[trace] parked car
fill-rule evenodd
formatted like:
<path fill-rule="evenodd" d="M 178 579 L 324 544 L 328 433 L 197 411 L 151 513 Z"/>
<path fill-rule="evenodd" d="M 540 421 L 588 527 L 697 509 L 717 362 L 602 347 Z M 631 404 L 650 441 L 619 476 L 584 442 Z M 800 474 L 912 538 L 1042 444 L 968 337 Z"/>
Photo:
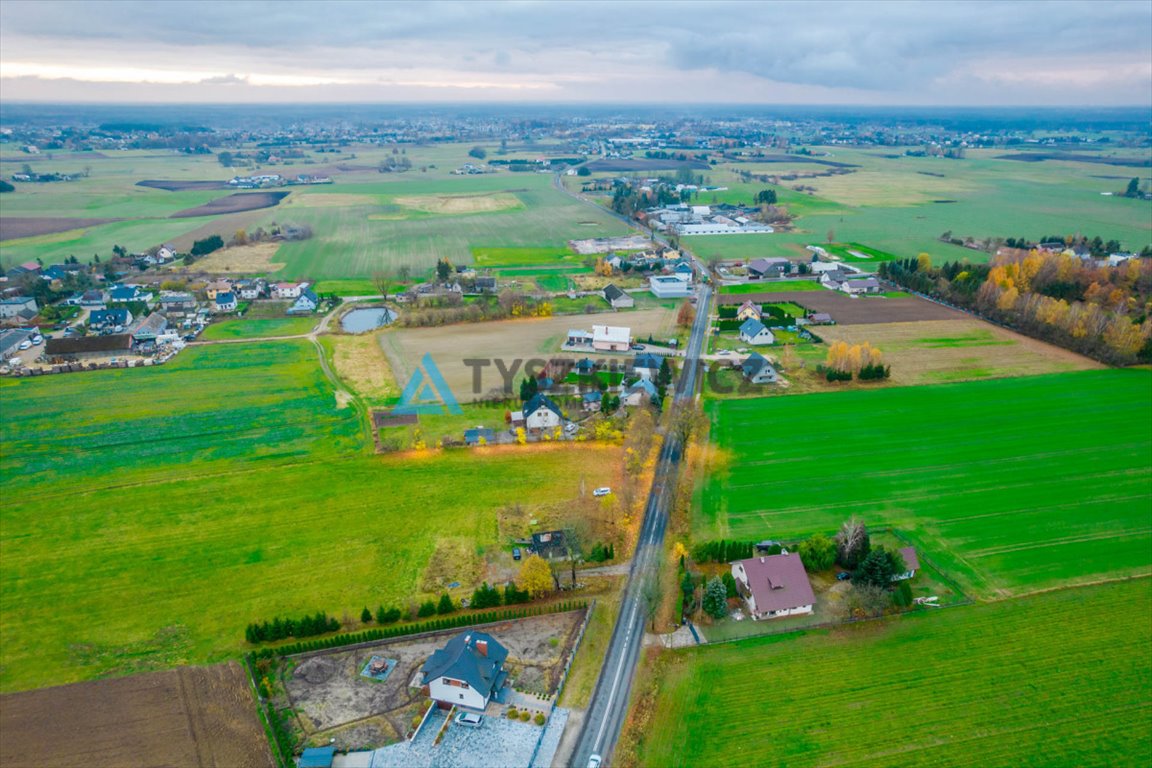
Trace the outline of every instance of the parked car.
<path fill-rule="evenodd" d="M 461 712 L 455 719 L 457 724 L 459 725 L 478 728 L 482 726 L 483 722 L 483 716 L 469 712 Z"/>
<path fill-rule="evenodd" d="M 611 494 L 611 487 L 601 487 L 595 489 L 593 493 L 594 497 L 601 497 L 606 496 Z"/>
<path fill-rule="evenodd" d="M 512 556 L 515 561 L 521 560 L 522 555 L 521 551 L 519 547 L 514 547 L 512 551 Z"/>
<path fill-rule="evenodd" d="M 27 350 L 32 346 L 32 342 L 26 339 L 20 342 L 19 346 L 19 350 Z"/>
<path fill-rule="evenodd" d="M 641 351 L 645 349 L 646 348 L 644 344 L 632 344 L 631 347 L 632 350 Z"/>
<path fill-rule="evenodd" d="M 842 581 L 847 580 L 851 577 L 851 573 L 844 571 L 840 571 L 842 572 L 837 573 L 836 578 L 838 581 Z"/>
<path fill-rule="evenodd" d="M 586 768 L 600 768 L 602 760 L 600 755 L 596 754 L 591 754 Z"/>
<path fill-rule="evenodd" d="M 568 435 L 575 434 L 579 428 L 577 424 L 573 423 L 570 423 L 565 426 L 564 430 Z"/>

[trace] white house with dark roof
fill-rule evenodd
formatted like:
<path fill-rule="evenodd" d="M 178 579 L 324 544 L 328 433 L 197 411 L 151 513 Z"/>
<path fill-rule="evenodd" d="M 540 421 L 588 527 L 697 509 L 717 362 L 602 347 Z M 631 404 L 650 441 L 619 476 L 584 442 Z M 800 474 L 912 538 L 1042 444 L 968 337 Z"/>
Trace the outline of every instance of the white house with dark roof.
<path fill-rule="evenodd" d="M 812 613 L 815 599 L 806 571 L 797 552 L 760 556 L 731 563 L 731 572 L 736 582 L 737 590 L 744 601 L 752 620 L 770 619 Z"/>
<path fill-rule="evenodd" d="M 11 297 L 13 298 L 0 299 L 0 319 L 5 319 L 20 318 L 23 312 L 31 312 L 32 318 L 38 313 L 38 306 L 35 298 L 24 296 Z"/>
<path fill-rule="evenodd" d="M 765 357 L 757 352 L 752 352 L 741 365 L 741 369 L 745 378 L 752 384 L 776 384 L 779 379 L 778 372 Z"/>
<path fill-rule="evenodd" d="M 218 292 L 214 300 L 213 308 L 215 312 L 224 313 L 232 312 L 237 309 L 238 303 L 235 294 L 228 292 Z"/>
<path fill-rule="evenodd" d="M 292 305 L 287 311 L 288 314 L 305 314 L 314 312 L 319 305 L 319 299 L 315 293 L 309 288 L 305 288 L 300 294 Z"/>
<path fill-rule="evenodd" d="M 774 334 L 758 319 L 750 318 L 743 323 L 739 329 L 739 338 L 746 343 L 753 345 L 769 345 L 774 343 Z"/>
<path fill-rule="evenodd" d="M 635 306 L 635 300 L 621 289 L 613 284 L 609 284 L 603 290 L 601 294 L 605 301 L 609 303 L 614 309 L 618 309 L 631 308 Z"/>
<path fill-rule="evenodd" d="M 526 428 L 530 430 L 543 430 L 552 429 L 560 426 L 563 420 L 563 415 L 559 407 L 549 398 L 542 393 L 538 393 L 526 403 L 523 409 L 524 423 Z"/>
<path fill-rule="evenodd" d="M 421 684 L 429 697 L 445 709 L 453 706 L 482 711 L 494 695 L 498 695 L 507 678 L 507 672 L 502 668 L 509 653 L 496 639 L 485 633 L 471 630 L 454 637 L 442 648 L 434 652 L 421 668 L 422 678 Z"/>

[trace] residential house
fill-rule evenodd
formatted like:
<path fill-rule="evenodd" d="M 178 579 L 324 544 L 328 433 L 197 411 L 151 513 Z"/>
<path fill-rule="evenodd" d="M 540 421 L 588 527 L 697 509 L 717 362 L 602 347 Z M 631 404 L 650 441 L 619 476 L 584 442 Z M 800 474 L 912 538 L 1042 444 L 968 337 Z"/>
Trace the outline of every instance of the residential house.
<path fill-rule="evenodd" d="M 833 324 L 833 320 L 830 314 L 822 312 L 811 312 L 807 318 L 811 324 L 820 325 Z"/>
<path fill-rule="evenodd" d="M 791 262 L 785 258 L 758 258 L 748 263 L 746 267 L 749 279 L 754 280 L 782 277 L 791 271 Z"/>
<path fill-rule="evenodd" d="M 231 281 L 225 279 L 221 279 L 209 283 L 205 288 L 205 294 L 208 300 L 215 301 L 219 293 L 233 293 L 233 286 Z"/>
<path fill-rule="evenodd" d="M 576 362 L 574 369 L 577 374 L 581 376 L 591 376 L 596 372 L 597 364 L 591 359 L 586 357 Z"/>
<path fill-rule="evenodd" d="M 745 300 L 738 309 L 736 315 L 736 319 L 740 321 L 745 321 L 749 319 L 762 320 L 762 314 L 760 306 L 750 300 Z"/>
<path fill-rule="evenodd" d="M 582 411 L 589 413 L 599 412 L 602 406 L 603 396 L 600 391 L 593 391 L 582 394 L 581 398 Z"/>
<path fill-rule="evenodd" d="M 453 706 L 482 712 L 494 695 L 498 698 L 508 675 L 502 667 L 509 653 L 494 637 L 482 632 L 470 630 L 452 638 L 444 647 L 434 652 L 421 668 L 422 678 L 421 684 L 429 696 L 444 710 Z"/>
<path fill-rule="evenodd" d="M 263 296 L 264 285 L 262 280 L 240 280 L 235 284 L 233 292 L 238 294 L 241 299 L 250 301 L 258 299 Z"/>
<path fill-rule="evenodd" d="M 746 380 L 753 384 L 776 384 L 779 379 L 778 372 L 766 358 L 757 352 L 752 352 L 741 365 L 741 369 Z"/>
<path fill-rule="evenodd" d="M 237 310 L 237 299 L 234 293 L 228 292 L 220 292 L 216 294 L 213 305 L 213 311 L 219 313 L 228 313 Z"/>
<path fill-rule="evenodd" d="M 133 314 L 126 308 L 113 308 L 104 310 L 95 310 L 90 313 L 87 324 L 90 331 L 111 331 L 117 328 L 126 328 L 133 322 Z"/>
<path fill-rule="evenodd" d="M 695 275 L 695 271 L 691 264 L 685 260 L 680 260 L 673 265 L 670 271 L 671 275 L 690 284 L 692 283 Z"/>
<path fill-rule="evenodd" d="M 739 336 L 741 340 L 748 344 L 757 345 L 769 345 L 774 343 L 774 335 L 760 320 L 754 319 L 748 319 L 739 327 Z"/>
<path fill-rule="evenodd" d="M 812 613 L 815 600 L 813 591 L 800 557 L 797 553 L 784 553 L 776 555 L 759 556 L 731 563 L 731 570 L 738 592 L 744 601 L 752 620 L 760 620 Z"/>
<path fill-rule="evenodd" d="M 167 314 L 180 314 L 195 310 L 197 306 L 197 302 L 195 298 L 192 294 L 183 292 L 162 292 L 158 298 L 157 302 L 159 309 Z"/>
<path fill-rule="evenodd" d="M 655 402 L 658 398 L 659 394 L 655 385 L 651 380 L 642 378 L 627 388 L 621 396 L 621 404 L 630 407 L 635 407 Z"/>
<path fill-rule="evenodd" d="M 640 353 L 634 358 L 633 365 L 633 372 L 642 379 L 652 380 L 656 378 L 662 365 L 663 358 L 657 355 L 650 353 Z"/>
<path fill-rule="evenodd" d="M 319 299 L 315 293 L 306 287 L 293 304 L 287 311 L 290 314 L 306 314 L 315 312 L 319 304 Z"/>
<path fill-rule="evenodd" d="M 629 295 L 613 284 L 609 284 L 603 290 L 601 294 L 605 301 L 609 303 L 614 309 L 620 309 L 631 308 L 635 306 L 635 300 Z"/>
<path fill-rule="evenodd" d="M 156 256 L 160 263 L 166 263 L 172 261 L 176 258 L 177 254 L 175 247 L 169 243 L 161 246 L 157 251 Z"/>
<path fill-rule="evenodd" d="M 546 559 L 560 559 L 568 557 L 569 553 L 565 538 L 565 533 L 561 530 L 554 530 L 532 533 L 531 538 L 530 551 Z"/>
<path fill-rule="evenodd" d="M 492 429 L 481 427 L 475 427 L 477 428 L 465 430 L 464 435 L 465 444 L 469 446 L 485 445 L 494 443 L 495 439 L 495 434 Z"/>
<path fill-rule="evenodd" d="M 592 346 L 596 351 L 607 352 L 613 352 L 628 351 L 631 345 L 631 339 L 630 328 L 624 327 L 593 325 Z"/>
<path fill-rule="evenodd" d="M 840 283 L 838 290 L 850 295 L 875 294 L 881 292 L 881 287 L 877 279 L 873 277 L 859 279 L 848 279 Z"/>
<path fill-rule="evenodd" d="M 899 553 L 905 564 L 906 570 L 892 577 L 892 581 L 899 581 L 913 578 L 920 567 L 918 557 L 914 548 L 910 546 L 899 549 Z"/>
<path fill-rule="evenodd" d="M 563 414 L 557 405 L 545 395 L 538 393 L 525 404 L 522 411 L 526 428 L 531 431 L 539 431 L 553 429 L 560 426 L 563 420 Z"/>
<path fill-rule="evenodd" d="M 275 284 L 272 289 L 273 298 L 284 299 L 294 299 L 299 298 L 301 294 L 309 285 L 308 283 L 294 283 L 283 282 Z"/>
<path fill-rule="evenodd" d="M 108 302 L 106 293 L 99 289 L 92 289 L 82 293 L 77 303 L 83 308 L 94 309 L 104 309 Z"/>
<path fill-rule="evenodd" d="M 143 291 L 138 285 L 114 285 L 109 289 L 108 296 L 108 303 L 150 302 L 153 298 L 153 294 Z"/>
<path fill-rule="evenodd" d="M 497 290 L 497 278 L 490 276 L 475 277 L 474 284 L 474 291 L 481 293 L 495 293 Z"/>
<path fill-rule="evenodd" d="M 168 324 L 167 318 L 158 312 L 154 312 L 147 317 L 130 333 L 135 344 L 142 344 L 153 343 L 167 330 Z"/>
<path fill-rule="evenodd" d="M 649 290 L 656 298 L 683 298 L 691 295 L 691 287 L 690 283 L 673 275 L 654 275 L 649 277 Z"/>
<path fill-rule="evenodd" d="M 27 312 L 31 312 L 30 317 L 35 317 L 39 310 L 38 304 L 34 298 L 23 296 L 11 297 L 13 298 L 0 299 L 0 319 L 21 319 L 22 315 Z"/>

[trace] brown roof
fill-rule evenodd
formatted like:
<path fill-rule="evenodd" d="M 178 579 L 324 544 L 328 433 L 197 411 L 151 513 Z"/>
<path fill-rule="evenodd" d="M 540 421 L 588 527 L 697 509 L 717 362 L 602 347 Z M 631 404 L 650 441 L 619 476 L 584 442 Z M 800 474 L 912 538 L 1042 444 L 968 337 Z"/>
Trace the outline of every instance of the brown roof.
<path fill-rule="evenodd" d="M 757 612 L 781 611 L 814 604 L 814 594 L 806 572 L 798 554 L 789 553 L 776 555 L 756 557 L 740 561 L 748 578 L 748 585 L 754 597 Z"/>
<path fill-rule="evenodd" d="M 126 351 L 131 348 L 131 337 L 127 334 L 118 334 L 103 336 L 92 336 L 73 338 L 47 339 L 45 346 L 45 352 L 49 355 L 63 355 L 98 352 Z"/>
<path fill-rule="evenodd" d="M 906 565 L 906 570 L 917 570 L 921 567 L 915 550 L 912 546 L 900 548 L 899 552 L 903 559 Z"/>

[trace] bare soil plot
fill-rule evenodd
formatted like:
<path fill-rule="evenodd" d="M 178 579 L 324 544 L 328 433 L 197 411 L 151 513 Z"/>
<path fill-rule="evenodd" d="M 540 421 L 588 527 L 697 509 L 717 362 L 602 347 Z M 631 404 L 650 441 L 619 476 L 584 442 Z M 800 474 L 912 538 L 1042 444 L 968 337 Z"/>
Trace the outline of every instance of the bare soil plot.
<path fill-rule="evenodd" d="M 363 398 L 373 403 L 382 403 L 390 398 L 398 396 L 400 392 L 376 334 L 357 335 L 334 335 L 327 337 L 333 348 L 333 361 L 338 378 Z"/>
<path fill-rule="evenodd" d="M 173 213 L 168 218 L 188 218 L 204 216 L 210 216 L 269 208 L 278 205 L 290 192 L 276 192 L 237 193 L 223 197 L 205 204 Z"/>
<path fill-rule="evenodd" d="M 246 676 L 239 664 L 234 662 L 210 667 L 185 667 L 168 671 L 76 684 L 0 696 L 0 764 L 7 766 L 118 768 L 129 765 L 165 765 L 201 768 L 271 768 L 273 763 Z"/>
<path fill-rule="evenodd" d="M 0 241 L 11 240 L 83 229 L 123 220 L 115 218 L 68 218 L 46 217 L 0 217 Z"/>
<path fill-rule="evenodd" d="M 358 748 L 378 746 L 400 739 L 410 727 L 413 715 L 421 714 L 428 700 L 419 689 L 409 687 L 427 658 L 453 636 L 467 630 L 455 629 L 432 635 L 386 641 L 353 650 L 321 653 L 299 657 L 294 668 L 284 674 L 285 689 L 310 741 L 319 742 L 334 739 L 336 748 Z M 512 684 L 547 697 L 555 690 L 566 659 L 572 648 L 583 614 L 582 610 L 505 622 L 484 629 L 508 649 L 507 667 Z M 396 667 L 382 683 L 360 674 L 373 655 L 398 661 Z"/>
<path fill-rule="evenodd" d="M 255 209 L 214 217 L 200 226 L 168 241 L 173 245 L 178 252 L 188 252 L 196 241 L 214 235 L 220 235 L 225 242 L 229 242 L 238 230 L 250 231 L 264 221 L 267 214 L 265 209 Z"/>
<path fill-rule="evenodd" d="M 513 194 L 505 192 L 470 195 L 432 195 L 395 197 L 394 202 L 405 207 L 429 213 L 456 215 L 511 210 L 523 207 L 523 203 Z"/>
<path fill-rule="evenodd" d="M 199 181 L 177 180 L 143 180 L 136 183 L 136 186 L 172 191 L 209 190 L 230 188 L 226 181 Z"/>
<path fill-rule="evenodd" d="M 618 237 L 585 239 L 568 241 L 570 246 L 577 254 L 588 255 L 623 250 L 643 250 L 651 246 L 651 241 L 642 236 L 636 235 Z"/>
<path fill-rule="evenodd" d="M 885 363 L 891 366 L 891 384 L 909 385 L 1052 373 L 1103 368 L 1101 364 L 1066 350 L 1023 336 L 975 319 L 963 319 L 821 327 L 817 331 L 827 342 L 842 341 L 852 344 L 868 342 L 883 352 Z"/>
<path fill-rule="evenodd" d="M 845 294 L 828 290 L 816 291 L 722 295 L 718 297 L 721 304 L 741 304 L 745 299 L 760 302 L 776 302 L 791 301 L 815 312 L 827 312 L 839 325 L 907 322 L 929 320 L 967 319 L 969 315 L 917 297 L 891 298 L 879 297 L 851 298 Z"/>
<path fill-rule="evenodd" d="M 285 265 L 273 260 L 280 246 L 279 242 L 266 242 L 242 246 L 235 246 L 218 250 L 195 262 L 193 266 L 179 268 L 180 271 L 212 274 L 223 273 L 256 274 L 275 272 Z"/>
<path fill-rule="evenodd" d="M 568 329 L 590 330 L 593 323 L 630 327 L 634 338 L 658 337 L 671 338 L 675 333 L 675 310 L 658 308 L 649 310 L 638 310 L 608 317 L 601 315 L 574 315 L 546 318 L 530 318 L 454 325 L 436 328 L 394 329 L 381 334 L 381 343 L 398 381 L 407 381 L 425 354 L 429 353 L 459 403 L 480 399 L 493 389 L 502 388 L 503 380 L 496 367 L 496 360 L 510 372 L 515 364 L 516 382 L 524 375 L 522 368 L 529 360 L 546 360 L 556 357 L 583 357 L 572 353 L 560 353 Z M 481 359 L 489 363 L 481 368 L 466 366 L 464 360 Z M 474 370 L 481 370 L 480 392 L 474 391 Z M 626 360 L 628 355 L 617 354 L 615 359 Z"/>

